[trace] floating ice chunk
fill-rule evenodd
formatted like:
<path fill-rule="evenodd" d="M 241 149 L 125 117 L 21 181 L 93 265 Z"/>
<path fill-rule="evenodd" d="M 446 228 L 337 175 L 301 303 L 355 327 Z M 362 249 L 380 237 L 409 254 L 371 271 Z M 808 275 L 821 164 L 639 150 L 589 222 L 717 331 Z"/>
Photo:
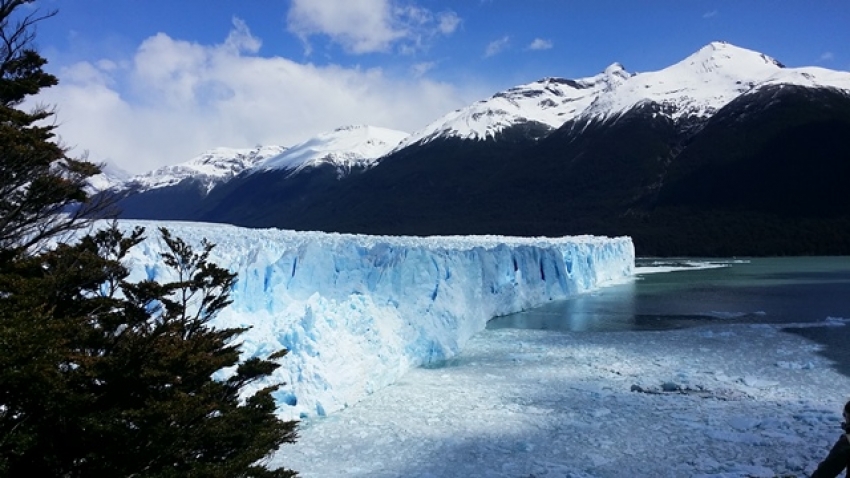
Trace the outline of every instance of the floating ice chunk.
<path fill-rule="evenodd" d="M 718 473 L 693 475 L 693 478 L 773 478 L 777 476 L 775 472 L 769 468 L 763 466 L 736 464 L 730 470 Z"/>
<path fill-rule="evenodd" d="M 700 336 L 706 338 L 716 338 L 731 337 L 736 335 L 734 332 L 730 331 L 715 332 L 710 330 L 700 332 Z"/>
<path fill-rule="evenodd" d="M 768 442 L 760 436 L 752 433 L 743 433 L 719 430 L 706 430 L 706 435 L 713 439 L 723 441 L 743 444 L 756 445 L 768 445 Z"/>
<path fill-rule="evenodd" d="M 739 312 L 717 311 L 712 311 L 706 314 L 712 317 L 720 319 L 732 319 L 744 317 L 749 314 L 746 312 Z"/>
<path fill-rule="evenodd" d="M 806 363 L 798 362 L 779 361 L 775 364 L 780 368 L 796 370 L 810 370 L 815 368 L 815 364 L 811 361 L 805 362 Z"/>
<path fill-rule="evenodd" d="M 750 430 L 756 428 L 761 424 L 760 420 L 748 417 L 732 417 L 727 420 L 728 424 L 733 428 L 738 431 L 743 431 Z"/>
<path fill-rule="evenodd" d="M 767 315 L 767 313 L 763 311 L 746 312 L 740 311 L 711 311 L 705 314 L 706 315 L 718 319 L 727 320 L 738 319 L 748 317 L 763 317 Z"/>
<path fill-rule="evenodd" d="M 767 380 L 762 379 L 754 377 L 741 377 L 740 382 L 749 387 L 760 389 L 764 389 L 771 388 L 777 386 L 779 382 Z"/>

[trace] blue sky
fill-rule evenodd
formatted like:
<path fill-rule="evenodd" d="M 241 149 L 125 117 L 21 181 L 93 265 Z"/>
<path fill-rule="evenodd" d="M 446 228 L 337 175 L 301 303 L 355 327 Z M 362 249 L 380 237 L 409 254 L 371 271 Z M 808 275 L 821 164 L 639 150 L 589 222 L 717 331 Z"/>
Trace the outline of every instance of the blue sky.
<path fill-rule="evenodd" d="M 631 72 L 658 70 L 679 61 L 711 41 L 721 40 L 770 55 L 791 67 L 811 65 L 850 71 L 850 1 L 602 0 L 36 0 L 41 9 L 59 8 L 58 15 L 39 24 L 36 44 L 61 82 L 38 99 L 58 106 L 61 139 L 79 154 L 86 150 L 93 161 L 109 161 L 134 173 L 186 160 L 214 146 L 251 147 L 260 144 L 292 145 L 313 135 L 347 124 L 370 124 L 412 132 L 445 113 L 509 87 L 550 76 L 574 78 L 592 76 L 617 61 Z"/>

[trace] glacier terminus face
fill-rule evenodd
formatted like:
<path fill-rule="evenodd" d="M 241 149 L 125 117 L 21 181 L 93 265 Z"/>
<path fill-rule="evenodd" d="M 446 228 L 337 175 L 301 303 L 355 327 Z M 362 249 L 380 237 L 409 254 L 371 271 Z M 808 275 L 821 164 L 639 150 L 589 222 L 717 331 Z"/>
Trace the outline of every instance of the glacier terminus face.
<path fill-rule="evenodd" d="M 290 353 L 280 360 L 281 366 L 266 382 L 253 385 L 258 389 L 273 383 L 285 383 L 275 394 L 280 416 L 286 419 L 320 416 L 350 406 L 369 394 L 398 380 L 409 368 L 438 363 L 456 355 L 473 335 L 484 329 L 489 319 L 565 298 L 609 284 L 631 279 L 634 269 L 634 248 L 631 239 L 583 236 L 556 238 L 521 238 L 494 236 L 418 237 L 386 237 L 240 228 L 226 225 L 123 221 L 120 227 L 146 226 L 148 239 L 133 250 L 127 262 L 132 271 L 131 279 L 171 280 L 159 258 L 164 246 L 155 228 L 163 224 L 174 234 L 197 248 L 204 237 L 216 245 L 210 260 L 239 274 L 231 297 L 234 302 L 213 321 L 215 327 L 251 327 L 240 339 L 244 357 L 268 355 L 284 347 Z"/>

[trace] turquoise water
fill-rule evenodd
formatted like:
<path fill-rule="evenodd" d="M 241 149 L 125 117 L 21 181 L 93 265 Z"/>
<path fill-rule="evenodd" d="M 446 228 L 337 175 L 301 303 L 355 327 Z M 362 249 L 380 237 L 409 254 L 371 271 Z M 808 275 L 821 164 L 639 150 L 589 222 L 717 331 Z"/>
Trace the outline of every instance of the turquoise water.
<path fill-rule="evenodd" d="M 515 328 L 582 331 L 641 330 L 663 330 L 716 322 L 733 323 L 783 323 L 824 321 L 828 317 L 850 319 L 850 257 L 790 257 L 717 260 L 673 260 L 637 259 L 638 272 L 644 267 L 703 265 L 723 266 L 718 268 L 681 270 L 638 275 L 632 283 L 605 288 L 567 300 L 554 302 L 528 311 L 492 319 L 487 328 Z"/>

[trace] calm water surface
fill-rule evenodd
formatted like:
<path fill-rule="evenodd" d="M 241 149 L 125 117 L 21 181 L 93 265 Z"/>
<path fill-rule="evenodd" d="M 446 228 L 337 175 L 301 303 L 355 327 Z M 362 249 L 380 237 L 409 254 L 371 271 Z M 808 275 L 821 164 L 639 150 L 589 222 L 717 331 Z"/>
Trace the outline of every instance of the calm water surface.
<path fill-rule="evenodd" d="M 714 322 L 762 323 L 819 322 L 829 317 L 850 319 L 850 257 L 791 257 L 718 260 L 677 260 L 637 259 L 638 274 L 632 283 L 610 287 L 562 301 L 555 302 L 527 311 L 493 319 L 488 324 L 488 328 L 524 328 L 581 331 L 618 330 L 652 330 L 678 328 Z M 723 265 L 719 268 L 684 270 L 640 275 L 641 267 L 671 265 L 680 266 L 689 263 Z"/>

